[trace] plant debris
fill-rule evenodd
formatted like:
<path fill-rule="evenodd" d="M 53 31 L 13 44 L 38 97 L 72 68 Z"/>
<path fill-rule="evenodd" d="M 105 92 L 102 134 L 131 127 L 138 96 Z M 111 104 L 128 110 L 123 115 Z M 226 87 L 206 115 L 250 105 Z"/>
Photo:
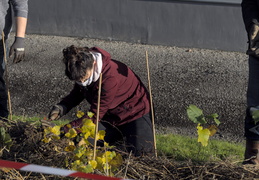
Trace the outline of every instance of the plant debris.
<path fill-rule="evenodd" d="M 176 180 L 199 179 L 209 180 L 213 179 L 222 180 L 246 180 L 259 178 L 259 168 L 252 165 L 247 165 L 243 166 L 240 162 L 231 162 L 227 161 L 213 162 L 200 162 L 200 163 L 189 161 L 180 162 L 166 157 L 133 157 L 130 155 L 124 156 L 124 163 L 120 170 L 115 173 L 115 177 L 146 180 L 148 179 L 161 180 Z M 6 160 L 54 167 L 68 169 L 66 164 L 68 152 L 64 152 L 63 150 L 66 145 L 66 138 L 62 141 L 52 141 L 49 143 L 42 142 L 43 136 L 43 130 L 41 127 L 25 122 L 17 122 L 6 127 L 7 131 L 11 136 L 13 143 L 9 151 L 4 149 L 0 158 Z M 48 180 L 63 179 L 74 179 L 76 178 L 66 177 L 19 171 L 14 169 L 1 168 L 0 175 L 1 179 L 36 179 Z M 94 173 L 104 175 L 97 171 Z"/>

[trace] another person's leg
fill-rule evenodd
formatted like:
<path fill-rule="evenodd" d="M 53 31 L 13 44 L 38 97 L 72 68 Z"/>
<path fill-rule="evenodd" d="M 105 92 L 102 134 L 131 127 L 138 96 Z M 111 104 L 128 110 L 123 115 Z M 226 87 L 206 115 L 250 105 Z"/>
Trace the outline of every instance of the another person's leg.
<path fill-rule="evenodd" d="M 7 96 L 6 88 L 4 78 L 5 63 L 4 58 L 4 48 L 2 39 L 1 38 L 0 47 L 0 120 L 7 121 L 8 115 L 7 100 L 8 99 Z"/>
<path fill-rule="evenodd" d="M 245 122 L 245 132 L 246 142 L 245 159 L 244 164 L 259 164 L 259 123 L 254 124 L 256 123 L 252 117 L 252 112 L 256 110 L 259 110 L 259 59 L 256 58 L 252 56 L 249 56 L 249 77 L 247 95 L 247 106 Z"/>

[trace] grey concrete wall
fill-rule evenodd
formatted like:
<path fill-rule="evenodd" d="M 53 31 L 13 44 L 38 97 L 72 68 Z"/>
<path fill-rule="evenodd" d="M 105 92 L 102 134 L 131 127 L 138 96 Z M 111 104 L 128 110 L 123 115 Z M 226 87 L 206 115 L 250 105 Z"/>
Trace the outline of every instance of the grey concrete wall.
<path fill-rule="evenodd" d="M 240 0 L 235 1 L 231 0 L 221 0 L 221 3 L 215 3 L 216 0 L 209 2 L 195 1 L 157 0 L 31 0 L 29 3 L 29 19 L 27 32 L 37 34 L 65 36 L 85 37 L 109 40 L 114 40 L 138 43 L 160 45 L 184 47 L 189 47 L 224 50 L 229 51 L 245 51 L 247 38 L 243 23 L 240 4 Z"/>

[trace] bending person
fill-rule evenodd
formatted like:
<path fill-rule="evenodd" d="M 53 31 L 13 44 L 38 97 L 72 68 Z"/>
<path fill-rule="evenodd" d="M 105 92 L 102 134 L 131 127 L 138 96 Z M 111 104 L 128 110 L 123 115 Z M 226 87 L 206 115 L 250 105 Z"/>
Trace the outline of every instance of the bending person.
<path fill-rule="evenodd" d="M 127 152 L 132 152 L 135 156 L 139 156 L 147 154 L 154 153 L 154 144 L 150 111 L 150 104 L 149 93 L 139 78 L 131 69 L 121 62 L 112 59 L 109 53 L 97 47 L 90 48 L 70 46 L 63 50 L 64 62 L 66 67 L 65 70 L 65 74 L 70 80 L 75 81 L 74 87 L 71 92 L 56 105 L 52 109 L 49 115 L 49 119 L 56 120 L 68 112 L 74 107 L 78 105 L 85 99 L 87 100 L 90 105 L 89 111 L 94 113 L 96 116 L 97 108 L 99 78 L 101 72 L 102 74 L 102 85 L 100 101 L 100 122 L 106 129 L 106 135 L 104 140 L 111 145 L 115 145 L 118 147 L 125 143 Z M 73 127 L 78 127 L 82 126 L 82 117 L 70 123 Z M 96 123 L 96 117 L 95 115 L 92 122 Z"/>

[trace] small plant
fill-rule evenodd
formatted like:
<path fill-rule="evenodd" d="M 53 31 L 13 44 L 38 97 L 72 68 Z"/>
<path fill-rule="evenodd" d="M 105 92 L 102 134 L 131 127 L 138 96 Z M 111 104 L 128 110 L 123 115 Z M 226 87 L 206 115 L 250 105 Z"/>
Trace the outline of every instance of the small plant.
<path fill-rule="evenodd" d="M 209 137 L 214 135 L 217 132 L 220 121 L 216 118 L 218 118 L 218 114 L 215 113 L 210 115 L 204 116 L 203 111 L 196 106 L 194 105 L 190 105 L 187 109 L 187 114 L 189 119 L 195 123 L 197 123 L 198 141 L 199 142 L 204 146 L 207 146 L 208 144 Z M 210 123 L 208 122 L 212 120 L 215 122 L 211 123 Z"/>
<path fill-rule="evenodd" d="M 6 131 L 4 127 L 0 127 L 0 156 L 2 156 L 3 149 L 4 150 L 10 151 L 9 150 L 12 144 L 12 140 L 10 136 Z"/>
<path fill-rule="evenodd" d="M 95 114 L 88 112 L 88 118 L 83 119 L 83 126 L 80 128 L 73 128 L 69 125 L 65 125 L 70 129 L 63 136 L 68 139 L 68 143 L 67 147 L 63 150 L 71 154 L 70 158 L 67 163 L 73 161 L 70 165 L 71 169 L 87 173 L 92 173 L 96 169 L 97 169 L 103 172 L 107 175 L 113 175 L 113 172 L 121 165 L 123 161 L 122 156 L 114 151 L 108 151 L 113 148 L 109 146 L 108 143 L 104 142 L 105 133 L 106 132 L 102 130 L 98 132 L 96 140 L 103 141 L 104 147 L 98 147 L 98 150 L 96 152 L 96 157 L 97 158 L 93 159 L 94 150 L 92 144 L 88 140 L 95 137 L 95 129 L 96 125 L 92 121 L 90 118 Z M 44 138 L 42 141 L 48 144 L 52 139 L 59 140 L 62 133 L 60 129 L 62 129 L 62 126 L 55 126 L 53 127 L 48 127 L 44 129 Z M 84 116 L 83 112 L 79 111 L 77 114 L 77 117 L 80 118 Z"/>

